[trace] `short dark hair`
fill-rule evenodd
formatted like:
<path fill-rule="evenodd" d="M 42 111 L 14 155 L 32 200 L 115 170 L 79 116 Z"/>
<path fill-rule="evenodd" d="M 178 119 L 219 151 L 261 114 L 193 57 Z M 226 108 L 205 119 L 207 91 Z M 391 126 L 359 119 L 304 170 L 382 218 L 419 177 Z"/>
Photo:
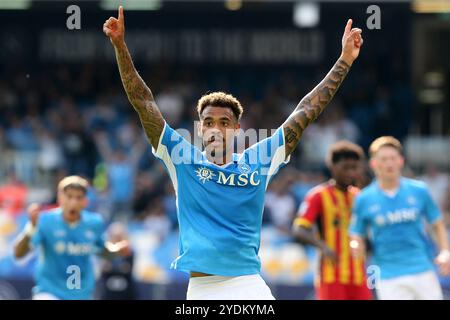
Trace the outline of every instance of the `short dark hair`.
<path fill-rule="evenodd" d="M 328 167 L 335 164 L 344 159 L 364 160 L 365 156 L 362 148 L 356 144 L 346 140 L 342 140 L 333 144 L 329 149 L 326 160 L 326 163 Z"/>
<path fill-rule="evenodd" d="M 371 158 L 372 157 L 383 147 L 387 147 L 385 146 L 391 147 L 395 149 L 401 154 L 403 154 L 403 148 L 399 140 L 398 140 L 392 136 L 383 136 L 378 138 L 372 142 L 369 148 L 369 153 Z"/>
<path fill-rule="evenodd" d="M 233 95 L 222 92 L 213 92 L 202 96 L 199 100 L 197 106 L 197 110 L 200 117 L 204 109 L 208 106 L 214 106 L 219 107 L 230 108 L 238 121 L 239 121 L 243 112 L 243 108 L 240 103 Z"/>
<path fill-rule="evenodd" d="M 67 176 L 60 181 L 58 185 L 58 191 L 65 191 L 69 189 L 81 190 L 82 191 L 83 191 L 86 195 L 89 187 L 89 182 L 85 179 L 79 176 Z"/>

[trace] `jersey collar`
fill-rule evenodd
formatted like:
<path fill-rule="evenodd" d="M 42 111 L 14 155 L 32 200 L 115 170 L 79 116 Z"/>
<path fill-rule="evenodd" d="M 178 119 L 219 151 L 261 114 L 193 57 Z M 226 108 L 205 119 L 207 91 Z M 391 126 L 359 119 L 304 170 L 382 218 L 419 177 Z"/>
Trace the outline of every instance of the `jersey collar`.
<path fill-rule="evenodd" d="M 404 185 L 404 177 L 400 177 L 399 183 L 397 188 L 395 194 L 392 195 L 387 192 L 381 188 L 378 179 L 376 182 L 376 186 L 381 193 L 387 197 L 388 197 L 392 199 L 397 197 Z"/>
<path fill-rule="evenodd" d="M 228 167 L 229 165 L 238 163 L 239 159 L 239 154 L 233 153 L 232 156 L 232 160 L 229 162 L 222 165 L 218 165 L 212 162 L 210 162 L 206 156 L 206 152 L 204 151 L 201 152 L 201 153 L 205 162 L 208 164 L 215 166 L 215 167 L 223 169 Z"/>

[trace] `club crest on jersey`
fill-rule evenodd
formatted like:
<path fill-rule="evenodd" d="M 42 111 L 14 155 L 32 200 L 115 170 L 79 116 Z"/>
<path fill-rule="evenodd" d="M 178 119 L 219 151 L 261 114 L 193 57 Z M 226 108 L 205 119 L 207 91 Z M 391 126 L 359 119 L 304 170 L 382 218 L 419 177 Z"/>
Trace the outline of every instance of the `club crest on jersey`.
<path fill-rule="evenodd" d="M 54 236 L 57 237 L 64 237 L 66 236 L 66 232 L 63 230 L 57 230 L 54 232 Z"/>
<path fill-rule="evenodd" d="M 249 173 L 251 169 L 251 167 L 246 163 L 240 163 L 238 166 L 239 171 L 242 173 Z"/>
<path fill-rule="evenodd" d="M 199 169 L 195 171 L 198 177 L 202 183 L 206 183 L 204 182 L 209 181 L 216 175 L 209 169 L 204 167 L 200 167 Z"/>
<path fill-rule="evenodd" d="M 407 203 L 410 205 L 415 205 L 417 201 L 416 200 L 413 196 L 409 196 L 407 199 Z"/>
<path fill-rule="evenodd" d="M 91 230 L 87 230 L 85 233 L 85 237 L 89 239 L 94 239 L 95 237 L 95 233 Z"/>

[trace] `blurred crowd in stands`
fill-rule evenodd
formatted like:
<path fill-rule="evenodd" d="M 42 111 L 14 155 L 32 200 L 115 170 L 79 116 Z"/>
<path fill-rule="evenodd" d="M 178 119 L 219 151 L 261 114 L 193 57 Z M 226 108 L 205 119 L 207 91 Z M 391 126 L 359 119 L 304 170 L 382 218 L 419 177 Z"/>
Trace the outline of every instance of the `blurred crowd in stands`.
<path fill-rule="evenodd" d="M 0 77 L 0 210 L 15 215 L 22 213 L 26 205 L 33 201 L 51 203 L 56 202 L 54 192 L 56 184 L 61 177 L 71 174 L 83 175 L 92 181 L 89 209 L 98 211 L 108 220 L 139 221 L 150 231 L 162 237 L 177 228 L 175 198 L 172 186 L 161 162 L 154 158 L 139 121 L 122 88 L 116 67 L 112 65 L 89 64 L 80 66 L 57 65 L 37 69 L 6 65 Z M 306 130 L 299 147 L 288 166 L 281 171 L 268 190 L 264 223 L 270 223 L 287 234 L 298 206 L 309 189 L 328 179 L 324 160 L 329 144 L 344 138 L 358 143 L 366 149 L 374 138 L 388 134 L 404 140 L 412 124 L 413 95 L 409 86 L 400 76 L 385 75 L 390 82 L 379 80 L 380 71 L 374 68 L 363 72 L 353 72 L 324 114 Z M 234 94 L 245 108 L 242 128 L 277 128 L 293 110 L 301 98 L 319 82 L 326 73 L 325 68 L 299 74 L 291 70 L 269 70 L 255 73 L 249 68 L 232 68 L 225 70 L 194 69 L 160 66 L 138 69 L 152 90 L 159 106 L 168 123 L 174 128 L 186 128 L 193 133 L 197 99 L 208 91 L 223 90 Z M 449 173 L 430 166 L 417 171 L 410 170 L 405 174 L 421 178 L 428 183 L 435 198 L 443 210 L 450 212 Z M 371 177 L 369 169 L 362 186 L 370 182 Z M 378 81 L 386 85 L 380 87 Z"/>

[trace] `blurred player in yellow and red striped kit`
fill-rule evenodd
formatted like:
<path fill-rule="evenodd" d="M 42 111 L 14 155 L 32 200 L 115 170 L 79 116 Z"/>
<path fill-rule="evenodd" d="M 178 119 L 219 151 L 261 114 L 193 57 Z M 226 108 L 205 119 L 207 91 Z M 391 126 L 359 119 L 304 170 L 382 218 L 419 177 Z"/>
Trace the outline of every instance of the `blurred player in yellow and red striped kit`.
<path fill-rule="evenodd" d="M 332 179 L 312 189 L 307 195 L 301 205 L 297 217 L 294 221 L 293 230 L 294 235 L 299 241 L 316 246 L 320 251 L 320 261 L 315 283 L 317 300 L 363 300 L 372 299 L 371 291 L 367 287 L 366 281 L 365 262 L 362 258 L 353 258 L 350 251 L 348 230 L 351 216 L 353 199 L 360 190 L 355 186 L 357 181 L 360 177 L 364 153 L 360 147 L 348 141 L 340 141 L 331 146 L 326 161 L 331 173 Z M 317 230 L 320 237 L 316 236 Z"/>

